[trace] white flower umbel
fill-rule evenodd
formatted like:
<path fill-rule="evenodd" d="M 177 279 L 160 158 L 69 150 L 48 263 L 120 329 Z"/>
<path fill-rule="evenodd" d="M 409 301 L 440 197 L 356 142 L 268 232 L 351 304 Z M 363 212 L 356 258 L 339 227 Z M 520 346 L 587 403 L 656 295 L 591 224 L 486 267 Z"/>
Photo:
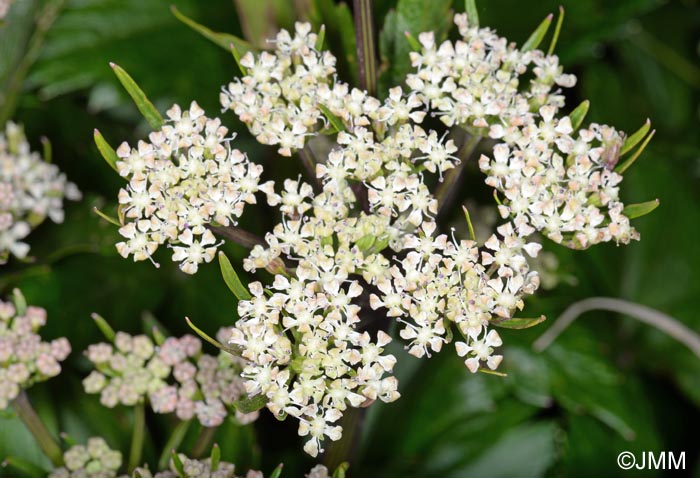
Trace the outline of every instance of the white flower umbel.
<path fill-rule="evenodd" d="M 44 161 L 38 153 L 31 151 L 21 126 L 8 122 L 4 131 L 0 131 L 0 264 L 5 263 L 10 254 L 20 259 L 26 258 L 30 246 L 23 241 L 32 229 L 44 221 L 47 217 L 57 224 L 64 221 L 63 199 L 79 200 L 82 196 L 74 184 L 67 181 L 65 175 L 61 173 L 57 166 Z"/>
<path fill-rule="evenodd" d="M 255 192 L 272 193 L 272 182 L 259 184 L 263 168 L 249 161 L 244 153 L 230 147 L 227 128 L 222 126 L 220 120 L 208 118 L 194 101 L 188 110 L 183 111 L 176 104 L 168 112 L 168 122 L 162 129 L 149 135 L 150 142 L 140 141 L 135 149 L 124 143 L 116 150 L 120 159 L 117 164 L 120 175 L 128 179 L 129 184 L 119 192 L 119 204 L 126 221 L 119 231 L 126 240 L 117 244 L 117 249 L 123 257 L 132 256 L 135 261 L 149 260 L 160 245 L 167 244 L 173 249 L 173 260 L 180 263 L 180 269 L 189 274 L 196 273 L 200 264 L 214 259 L 218 244 L 208 226 L 234 226 L 246 206 L 256 202 Z"/>
<path fill-rule="evenodd" d="M 520 235 L 528 235 L 536 230 L 541 231 L 553 241 L 578 249 L 602 242 L 612 241 L 625 244 L 640 237 L 623 212 L 624 206 L 619 197 L 619 185 L 623 177 L 614 171 L 624 136 L 610 126 L 593 124 L 574 133 L 569 117 L 555 118 L 553 106 L 540 107 L 538 120 L 511 131 L 506 137 L 500 138 L 507 141 L 494 147 L 493 158 L 483 155 L 479 162 L 481 170 L 488 175 L 486 182 L 504 196 L 499 210 L 504 218 L 512 218 Z M 495 136 L 501 136 L 500 130 Z"/>

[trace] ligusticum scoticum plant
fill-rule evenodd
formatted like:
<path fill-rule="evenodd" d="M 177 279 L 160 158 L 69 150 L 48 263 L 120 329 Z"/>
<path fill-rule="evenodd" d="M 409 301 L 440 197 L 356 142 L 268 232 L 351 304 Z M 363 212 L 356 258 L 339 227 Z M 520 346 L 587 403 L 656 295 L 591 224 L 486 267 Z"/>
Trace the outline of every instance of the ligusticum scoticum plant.
<path fill-rule="evenodd" d="M 451 341 L 470 372 L 495 371 L 504 357 L 496 350 L 503 343 L 495 327 L 519 327 L 536 323 L 539 319 L 518 319 L 525 297 L 536 292 L 541 281 L 534 267 L 543 237 L 579 250 L 604 241 L 626 244 L 639 238 L 629 219 L 652 208 L 647 204 L 624 206 L 618 193 L 622 175 L 646 144 L 621 165 L 617 161 L 648 134 L 648 124 L 629 138 L 609 125 L 580 126 L 589 105 L 585 102 L 566 115 L 563 89 L 574 86 L 577 78 L 564 72 L 557 56 L 537 49 L 537 34 L 521 48 L 458 13 L 454 18 L 461 39 L 439 43 L 431 31 L 410 38 L 412 72 L 382 100 L 339 80 L 335 59 L 308 23 L 296 23 L 294 32 L 280 31 L 268 51 L 237 54 L 242 75 L 223 87 L 219 98 L 224 111 L 233 111 L 260 143 L 275 146 L 280 156 L 299 156 L 308 176 L 287 178 L 280 184 L 261 182 L 262 168 L 237 149 L 218 119 L 209 119 L 194 102 L 187 111 L 173 105 L 165 122 L 156 122 L 157 130 L 135 148 L 124 144 L 116 151 L 115 169 L 130 182 L 119 194 L 121 224 L 120 254 L 149 261 L 160 244 L 167 244 L 184 272 L 194 274 L 201 263 L 213 260 L 218 244 L 215 234 L 251 249 L 242 267 L 250 273 L 267 268 L 273 280 L 252 282 L 245 289 L 222 257 L 223 274 L 238 297 L 238 320 L 229 332 L 227 350 L 240 356 L 243 390 L 281 419 L 291 416 L 299 421 L 298 433 L 306 438 L 305 451 L 314 457 L 323 450 L 324 439 L 339 440 L 344 432 L 338 422 L 349 407 L 366 407 L 377 400 L 391 402 L 399 399 L 398 380 L 391 374 L 397 359 L 386 351 L 392 320 L 410 355 L 429 358 Z M 483 244 L 444 229 L 440 217 L 458 184 L 464 164 L 481 142 L 483 153 L 477 163 L 493 192 L 502 221 Z M 265 193 L 267 204 L 278 210 L 279 223 L 260 239 L 237 227 L 245 204 L 255 203 L 257 192 Z M 104 392 L 94 377 L 86 387 Z M 151 395 L 153 405 L 163 401 Z"/>

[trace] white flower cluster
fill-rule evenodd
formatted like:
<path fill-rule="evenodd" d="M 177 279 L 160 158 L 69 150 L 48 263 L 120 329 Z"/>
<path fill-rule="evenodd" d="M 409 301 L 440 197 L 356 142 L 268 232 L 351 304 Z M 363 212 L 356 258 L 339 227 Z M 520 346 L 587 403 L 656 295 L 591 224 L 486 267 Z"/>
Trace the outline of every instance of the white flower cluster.
<path fill-rule="evenodd" d="M 77 200 L 81 198 L 81 194 L 75 185 L 67 181 L 65 175 L 61 173 L 57 166 L 44 161 L 38 153 L 31 151 L 21 126 L 8 121 L 4 131 L 0 131 L 0 264 L 5 263 L 10 254 L 23 260 L 29 252 L 29 245 L 22 241 L 31 231 L 48 217 L 54 222 L 60 223 L 64 220 L 63 199 Z"/>
<path fill-rule="evenodd" d="M 74 445 L 62 455 L 65 466 L 55 469 L 49 474 L 49 478 L 116 478 L 120 467 L 122 463 L 122 454 L 118 451 L 110 449 L 104 439 L 99 437 L 89 438 L 86 445 Z M 122 478 L 127 478 L 125 474 Z"/>
<path fill-rule="evenodd" d="M 411 52 L 411 61 L 417 72 L 408 75 L 406 83 L 432 110 L 447 126 L 460 125 L 471 128 L 484 128 L 494 124 L 517 123 L 533 109 L 544 105 L 563 106 L 564 98 L 559 92 L 554 90 L 554 86 L 571 87 L 575 85 L 576 77 L 564 73 L 555 55 L 547 55 L 539 50 L 524 51 L 489 29 L 469 26 L 466 14 L 457 14 L 454 19 L 462 38 L 454 43 L 448 40 L 437 46 L 433 32 L 426 32 L 419 35 L 422 52 Z M 528 75 L 533 76 L 528 85 L 521 84 L 521 76 Z"/>
<path fill-rule="evenodd" d="M 272 193 L 272 183 L 259 184 L 262 167 L 250 162 L 243 153 L 230 147 L 230 138 L 226 138 L 228 131 L 218 118 L 209 119 L 194 101 L 188 110 L 183 111 L 175 104 L 168 112 L 169 122 L 160 130 L 149 135 L 150 142 L 139 141 L 137 148 L 132 148 L 125 142 L 116 150 L 120 160 L 116 163 L 120 175 L 130 180 L 128 186 L 120 190 L 119 203 L 127 221 L 119 231 L 126 240 L 117 244 L 118 251 L 124 257 L 132 256 L 135 261 L 150 259 L 160 244 L 167 244 L 173 249 L 172 260 L 180 262 L 180 267 L 185 273 L 194 274 L 202 262 L 209 262 L 214 258 L 218 244 L 208 225 L 229 226 L 243 213 L 244 205 L 256 203 L 255 192 L 262 191 Z"/>
<path fill-rule="evenodd" d="M 169 337 L 158 347 L 147 335 L 132 336 L 118 331 L 113 345 L 105 343 L 90 345 L 86 351 L 86 356 L 97 368 L 82 382 L 87 393 L 100 393 L 100 402 L 110 408 L 120 404 L 132 406 L 148 398 L 152 409 L 157 413 L 174 413 L 182 420 L 188 420 L 196 416 L 202 425 L 212 427 L 220 425 L 230 413 L 234 413 L 239 423 L 248 424 L 257 418 L 257 412 L 245 414 L 233 409 L 233 403 L 245 394 L 240 372 L 242 367 L 241 360 L 223 352 L 217 357 L 201 353 L 201 341 L 189 334 L 179 338 Z"/>
<path fill-rule="evenodd" d="M 486 182 L 504 195 L 503 204 L 498 207 L 502 217 L 512 219 L 520 235 L 525 236 L 541 230 L 549 239 L 573 248 L 582 249 L 601 242 L 613 241 L 625 244 L 640 237 L 623 212 L 624 206 L 619 197 L 619 184 L 624 178 L 614 170 L 624 138 L 620 133 L 610 126 L 593 124 L 574 133 L 569 117 L 554 118 L 555 108 L 543 105 L 539 113 L 539 122 L 532 122 L 521 127 L 492 128 L 491 135 L 505 142 L 494 147 L 493 159 L 483 155 L 479 162 L 481 170 L 488 175 Z"/>
<path fill-rule="evenodd" d="M 21 389 L 27 388 L 36 383 L 58 375 L 61 370 L 60 362 L 66 359 L 71 350 L 70 344 L 66 338 L 61 338 L 45 343 L 37 332 L 46 322 L 47 314 L 43 308 L 32 306 L 18 306 L 10 302 L 0 301 L 0 410 L 7 408 L 9 404 L 19 393 Z"/>

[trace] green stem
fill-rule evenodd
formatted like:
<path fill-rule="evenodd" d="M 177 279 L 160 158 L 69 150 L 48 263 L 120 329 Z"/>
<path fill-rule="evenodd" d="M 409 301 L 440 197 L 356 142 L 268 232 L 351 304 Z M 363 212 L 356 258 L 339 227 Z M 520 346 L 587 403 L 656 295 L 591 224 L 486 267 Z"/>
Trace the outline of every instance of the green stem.
<path fill-rule="evenodd" d="M 340 440 L 330 443 L 327 448 L 323 461 L 324 465 L 330 470 L 335 470 L 342 462 L 350 462 L 358 440 L 361 434 L 359 433 L 364 420 L 366 409 L 350 407 L 345 412 L 340 423 L 343 429 L 343 434 Z"/>
<path fill-rule="evenodd" d="M 377 89 L 375 36 L 372 11 L 372 0 L 353 0 L 353 6 L 357 52 L 358 62 L 360 87 L 365 90 L 371 95 L 376 95 Z"/>
<path fill-rule="evenodd" d="M 145 405 L 142 401 L 134 407 L 134 417 L 132 437 L 128 466 L 129 473 L 131 472 L 140 465 L 142 456 L 145 434 Z"/>
<path fill-rule="evenodd" d="M 210 445 L 217 430 L 217 427 L 203 427 L 191 452 L 191 458 L 198 458 L 204 455 Z"/>
<path fill-rule="evenodd" d="M 297 151 L 303 165 L 308 174 L 312 184 L 320 188 L 321 184 L 317 177 L 316 172 L 316 161 L 313 153 L 308 145 L 305 145 L 304 148 Z"/>
<path fill-rule="evenodd" d="M 438 185 L 435 192 L 435 196 L 438 202 L 439 214 L 443 213 L 446 207 L 450 202 L 455 193 L 464 169 L 465 165 L 475 150 L 481 139 L 481 136 L 466 133 L 466 137 L 457 154 L 460 161 L 454 168 L 447 171 L 444 176 L 443 182 Z"/>
<path fill-rule="evenodd" d="M 7 84 L 4 104 L 0 108 L 0 125 L 3 125 L 14 113 L 23 82 L 31 67 L 37 59 L 41 51 L 47 34 L 63 7 L 67 0 L 56 0 L 47 4 L 37 16 L 36 28 L 29 42 L 26 53 L 16 68 L 14 73 Z"/>
<path fill-rule="evenodd" d="M 254 234 L 236 226 L 229 225 L 225 227 L 207 226 L 213 233 L 231 241 L 247 249 L 251 249 L 257 245 L 266 245 L 265 241 L 260 237 Z"/>
<path fill-rule="evenodd" d="M 19 417 L 34 437 L 42 451 L 50 460 L 54 466 L 58 467 L 63 465 L 63 453 L 58 443 L 48 430 L 30 403 L 25 391 L 23 389 L 13 401 L 13 407 Z"/>
<path fill-rule="evenodd" d="M 159 470 L 167 469 L 173 450 L 175 453 L 182 443 L 193 420 L 188 420 L 179 423 L 174 429 L 165 446 L 159 460 L 158 467 Z"/>

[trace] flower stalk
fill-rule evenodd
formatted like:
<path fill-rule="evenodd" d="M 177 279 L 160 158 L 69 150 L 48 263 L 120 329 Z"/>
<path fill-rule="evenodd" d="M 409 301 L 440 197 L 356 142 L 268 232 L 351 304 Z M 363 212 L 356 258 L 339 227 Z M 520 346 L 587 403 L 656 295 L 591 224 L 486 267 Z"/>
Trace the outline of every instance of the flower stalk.
<path fill-rule="evenodd" d="M 13 407 L 19 417 L 33 436 L 44 454 L 47 456 L 54 466 L 61 466 L 63 463 L 63 457 L 61 448 L 44 424 L 32 406 L 24 389 L 13 401 Z"/>
<path fill-rule="evenodd" d="M 355 24 L 356 39 L 360 88 L 365 90 L 369 95 L 375 95 L 377 91 L 376 60 L 375 45 L 375 36 L 372 11 L 372 0 L 354 0 L 353 5 Z"/>
<path fill-rule="evenodd" d="M 145 405 L 143 400 L 134 407 L 134 420 L 128 468 L 131 473 L 141 462 L 145 435 Z"/>

